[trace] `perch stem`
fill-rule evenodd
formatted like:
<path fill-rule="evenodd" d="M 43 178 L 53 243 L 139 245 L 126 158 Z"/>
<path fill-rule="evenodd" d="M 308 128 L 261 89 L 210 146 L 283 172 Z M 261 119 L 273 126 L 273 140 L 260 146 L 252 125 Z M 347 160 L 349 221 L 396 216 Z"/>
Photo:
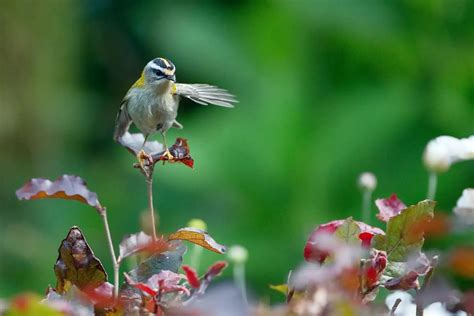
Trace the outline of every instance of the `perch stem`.
<path fill-rule="evenodd" d="M 153 242 L 157 241 L 156 227 L 155 220 L 155 215 L 153 203 L 153 189 L 152 191 L 153 185 L 153 166 L 151 166 L 151 168 L 148 173 L 146 180 L 147 186 L 148 202 L 148 206 L 149 208 L 152 227 L 152 234 Z"/>
<path fill-rule="evenodd" d="M 434 200 L 435 198 L 437 187 L 438 177 L 436 172 L 430 172 L 429 176 L 428 187 L 427 199 Z"/>
<path fill-rule="evenodd" d="M 101 216 L 103 220 L 105 230 L 109 248 L 114 270 L 114 290 L 113 294 L 114 300 L 118 300 L 119 272 L 119 264 L 116 257 L 114 249 L 113 243 L 109 226 L 106 209 L 105 207 L 102 207 L 100 213 Z"/>

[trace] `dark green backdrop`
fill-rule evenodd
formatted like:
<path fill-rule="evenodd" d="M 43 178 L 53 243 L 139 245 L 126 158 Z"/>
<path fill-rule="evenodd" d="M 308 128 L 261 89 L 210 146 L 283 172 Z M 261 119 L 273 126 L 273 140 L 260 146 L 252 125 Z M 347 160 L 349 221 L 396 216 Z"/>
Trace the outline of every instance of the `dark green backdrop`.
<path fill-rule="evenodd" d="M 305 240 L 314 226 L 328 220 L 353 216 L 360 219 L 360 196 L 354 182 L 361 171 L 372 170 L 380 182 L 374 196 L 381 197 L 396 192 L 409 205 L 426 196 L 427 176 L 420 159 L 427 140 L 442 134 L 464 137 L 474 133 L 474 1 L 315 1 L 291 0 L 269 1 L 150 1 L 74 0 L 18 1 L 0 0 L 0 298 L 25 290 L 42 291 L 50 283 L 55 283 L 53 269 L 59 243 L 72 225 L 81 226 L 96 254 L 111 268 L 100 218 L 89 208 L 78 203 L 59 201 L 17 202 L 14 193 L 29 177 L 56 177 L 64 173 L 81 175 L 108 208 L 114 240 L 140 229 L 139 214 L 147 207 L 144 178 L 131 167 L 134 158 L 111 140 L 115 116 L 123 95 L 139 74 L 145 63 L 156 56 L 168 57 L 176 64 L 178 81 L 211 83 L 228 89 L 237 95 L 241 103 L 233 110 L 182 102 L 179 120 L 186 128 L 169 132 L 169 138 L 188 137 L 195 163 L 195 170 L 171 164 L 156 171 L 155 199 L 163 233 L 172 232 L 196 216 L 207 221 L 211 234 L 222 244 L 243 244 L 249 249 L 248 284 L 261 295 L 268 295 L 267 284 L 285 282 L 286 273 L 301 261 Z M 440 176 L 438 209 L 449 212 L 465 187 L 474 186 L 474 161 L 457 164 L 447 173 Z M 206 252 L 206 263 L 221 258 Z"/>

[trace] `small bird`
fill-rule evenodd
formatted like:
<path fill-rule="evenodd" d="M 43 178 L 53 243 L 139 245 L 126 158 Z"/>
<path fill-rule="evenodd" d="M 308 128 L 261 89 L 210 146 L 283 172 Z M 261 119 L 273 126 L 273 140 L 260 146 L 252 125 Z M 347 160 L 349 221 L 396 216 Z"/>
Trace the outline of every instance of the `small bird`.
<path fill-rule="evenodd" d="M 176 83 L 175 66 L 172 62 L 164 58 L 155 58 L 146 64 L 139 78 L 130 88 L 123 99 L 116 120 L 115 129 L 113 137 L 116 142 L 127 132 L 132 122 L 133 122 L 144 135 L 145 140 L 138 156 L 147 155 L 143 151 L 143 147 L 148 137 L 157 132 L 161 133 L 165 149 L 165 154 L 169 154 L 166 138 L 166 133 L 171 127 L 178 128 L 182 128 L 182 126 L 176 119 L 180 97 L 185 97 L 199 104 L 206 105 L 210 104 L 232 108 L 237 101 L 234 95 L 223 89 L 207 84 L 190 84 Z"/>

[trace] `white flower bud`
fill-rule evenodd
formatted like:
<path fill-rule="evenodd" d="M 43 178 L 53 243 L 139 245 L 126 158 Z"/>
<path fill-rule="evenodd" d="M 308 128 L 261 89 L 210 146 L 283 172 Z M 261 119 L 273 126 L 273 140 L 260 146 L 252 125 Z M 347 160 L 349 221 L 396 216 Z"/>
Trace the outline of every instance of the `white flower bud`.
<path fill-rule="evenodd" d="M 235 264 L 241 264 L 246 262 L 248 258 L 248 251 L 245 247 L 238 245 L 234 245 L 229 248 L 227 254 L 229 260 Z"/>
<path fill-rule="evenodd" d="M 458 200 L 456 206 L 453 211 L 464 223 L 469 224 L 474 224 L 474 188 L 468 188 L 463 190 L 462 196 Z"/>
<path fill-rule="evenodd" d="M 365 172 L 361 174 L 360 175 L 358 179 L 358 185 L 361 189 L 365 190 L 374 191 L 377 185 L 377 179 L 375 175 L 373 173 L 369 172 Z"/>
<path fill-rule="evenodd" d="M 424 151 L 423 160 L 426 167 L 429 170 L 437 173 L 447 171 L 453 163 L 462 160 L 469 160 L 474 159 L 474 136 L 468 137 L 470 138 L 459 139 L 449 136 L 439 136 L 428 143 Z"/>

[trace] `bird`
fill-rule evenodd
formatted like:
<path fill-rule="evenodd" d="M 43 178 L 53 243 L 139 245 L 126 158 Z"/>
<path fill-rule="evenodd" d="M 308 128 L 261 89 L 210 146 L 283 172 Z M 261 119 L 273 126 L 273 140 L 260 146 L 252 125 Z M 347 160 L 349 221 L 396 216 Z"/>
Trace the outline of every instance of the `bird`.
<path fill-rule="evenodd" d="M 202 105 L 210 104 L 224 107 L 231 108 L 238 102 L 235 96 L 226 90 L 207 84 L 188 84 L 176 82 L 176 67 L 169 59 L 158 57 L 148 62 L 144 68 L 138 80 L 130 87 L 122 101 L 116 119 L 113 137 L 114 141 L 119 142 L 122 137 L 129 129 L 132 122 L 144 134 L 144 142 L 136 157 L 143 157 L 148 155 L 142 150 L 149 136 L 159 132 L 162 136 L 165 150 L 164 155 L 170 156 L 166 138 L 166 133 L 171 127 L 180 129 L 184 126 L 177 121 L 178 108 L 180 100 L 183 97 Z"/>

